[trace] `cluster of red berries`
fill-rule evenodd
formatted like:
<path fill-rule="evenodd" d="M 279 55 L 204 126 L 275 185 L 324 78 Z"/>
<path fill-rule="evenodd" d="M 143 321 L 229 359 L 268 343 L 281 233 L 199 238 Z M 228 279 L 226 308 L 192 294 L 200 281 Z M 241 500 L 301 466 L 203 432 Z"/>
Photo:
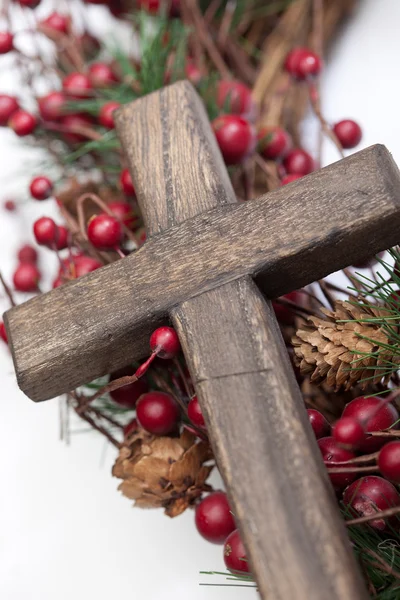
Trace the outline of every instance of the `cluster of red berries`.
<path fill-rule="evenodd" d="M 219 116 L 212 123 L 213 129 L 226 165 L 233 165 L 241 163 L 257 149 L 263 158 L 278 162 L 282 185 L 288 184 L 312 172 L 315 168 L 314 160 L 310 154 L 301 148 L 294 148 L 291 136 L 282 127 L 276 126 L 261 127 L 257 134 L 252 122 L 256 116 L 256 107 L 252 98 L 250 88 L 238 81 L 221 80 L 218 84 L 216 96 L 216 103 L 219 109 L 226 113 Z M 285 63 L 286 70 L 298 81 L 304 81 L 319 74 L 322 67 L 322 62 L 317 55 L 307 48 L 296 48 L 289 54 Z M 358 124 L 352 120 L 346 119 L 335 124 L 332 129 L 342 147 L 347 149 L 355 147 L 361 141 L 362 133 Z"/>
<path fill-rule="evenodd" d="M 172 395 L 159 391 L 149 391 L 148 383 L 143 379 L 139 379 L 110 392 L 111 397 L 116 403 L 129 409 L 136 409 L 136 416 L 123 428 L 125 438 L 135 434 L 140 427 L 152 434 L 158 436 L 170 435 L 178 432 L 182 417 L 182 410 Z M 236 572 L 249 572 L 244 547 L 225 493 L 218 491 L 204 497 L 196 507 L 195 514 L 195 524 L 200 534 L 208 541 L 218 544 L 224 544 L 224 558 L 227 568 Z M 179 339 L 175 331 L 171 327 L 163 326 L 155 330 L 150 338 L 150 347 L 152 354 L 166 360 L 177 357 L 180 351 Z M 183 425 L 194 433 L 205 431 L 205 421 L 197 397 L 192 397 L 186 407 L 186 415 L 189 422 Z M 111 381 L 136 373 L 133 369 L 123 369 L 113 374 Z"/>
<path fill-rule="evenodd" d="M 223 553 L 225 565 L 230 571 L 238 573 L 249 573 L 249 568 L 243 543 L 235 522 L 226 494 L 221 491 L 216 491 L 207 496 L 196 506 L 195 515 L 195 524 L 200 535 L 208 541 L 215 544 L 223 544 Z"/>
<path fill-rule="evenodd" d="M 49 217 L 41 217 L 34 222 L 33 231 L 36 242 L 40 245 L 42 245 L 54 250 L 62 250 L 68 247 L 69 235 L 68 229 L 62 225 L 57 225 L 53 219 Z"/>
<path fill-rule="evenodd" d="M 341 417 L 334 425 L 332 429 L 321 413 L 313 409 L 308 409 L 308 415 L 333 486 L 337 494 L 342 494 L 342 500 L 346 508 L 355 516 L 374 516 L 378 511 L 400 506 L 400 496 L 394 484 L 400 484 L 400 441 L 386 441 L 391 438 L 373 434 L 390 431 L 399 419 L 399 413 L 391 403 L 378 397 L 358 397 L 346 405 Z M 386 530 L 388 526 L 396 526 L 397 519 L 383 519 L 378 517 L 370 521 L 371 526 L 380 530 Z M 371 471 L 377 471 L 384 477 L 369 475 L 360 477 L 359 466 L 361 459 L 364 466 L 371 466 Z"/>
<path fill-rule="evenodd" d="M 13 283 L 15 290 L 27 293 L 34 293 L 38 291 L 38 285 L 41 278 L 41 274 L 37 266 L 38 255 L 37 252 L 33 246 L 26 244 L 17 252 L 18 264 L 13 275 Z"/>

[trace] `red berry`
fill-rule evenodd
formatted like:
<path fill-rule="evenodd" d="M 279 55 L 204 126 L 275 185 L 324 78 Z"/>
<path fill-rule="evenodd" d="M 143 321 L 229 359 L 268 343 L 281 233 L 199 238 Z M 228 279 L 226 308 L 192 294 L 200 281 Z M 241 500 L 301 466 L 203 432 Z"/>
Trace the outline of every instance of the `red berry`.
<path fill-rule="evenodd" d="M 13 276 L 13 281 L 15 289 L 22 292 L 33 292 L 37 291 L 38 287 L 38 283 L 40 280 L 40 274 L 35 264 L 29 263 L 21 263 L 17 268 Z"/>
<path fill-rule="evenodd" d="M 258 134 L 258 143 L 260 152 L 264 158 L 272 160 L 283 158 L 287 153 L 289 151 L 292 144 L 289 134 L 283 129 L 279 127 L 263 127 Z"/>
<path fill-rule="evenodd" d="M 280 323 L 285 324 L 293 324 L 295 316 L 294 310 L 290 307 L 279 303 L 274 301 L 272 304 L 276 317 Z M 292 291 L 282 297 L 282 298 L 288 300 L 297 304 L 301 304 L 301 295 L 296 291 Z"/>
<path fill-rule="evenodd" d="M 28 112 L 21 109 L 19 109 L 13 113 L 8 122 L 9 127 L 11 127 L 16 134 L 21 137 L 29 135 L 34 131 L 37 125 L 37 120 L 35 116 Z"/>
<path fill-rule="evenodd" d="M 343 497 L 343 502 L 351 511 L 354 516 L 368 516 L 373 515 L 379 511 L 394 507 L 400 505 L 400 497 L 395 487 L 389 481 L 377 476 L 367 476 L 354 481 L 345 491 Z M 376 520 L 369 521 L 369 525 L 378 530 L 382 531 L 387 528 L 385 520 L 381 518 L 374 519 Z"/>
<path fill-rule="evenodd" d="M 124 438 L 125 437 L 126 438 L 129 436 L 133 433 L 137 431 L 138 427 L 138 423 L 136 417 L 132 420 L 123 427 Z"/>
<path fill-rule="evenodd" d="M 41 22 L 41 25 L 48 28 L 63 34 L 68 34 L 70 27 L 70 19 L 66 16 L 56 12 L 51 13 L 46 19 Z"/>
<path fill-rule="evenodd" d="M 95 216 L 90 219 L 87 230 L 88 238 L 94 247 L 101 249 L 112 249 L 118 247 L 123 236 L 121 224 L 116 218 L 106 214 L 101 214 Z"/>
<path fill-rule="evenodd" d="M 170 16 L 175 16 L 179 15 L 180 9 L 180 0 L 137 0 L 137 7 L 142 10 L 144 10 L 152 14 L 156 14 L 160 12 L 163 7 L 168 7 Z"/>
<path fill-rule="evenodd" d="M 198 85 L 202 79 L 203 75 L 201 71 L 197 66 L 193 60 L 189 59 L 188 59 L 185 66 L 185 72 L 186 78 L 194 84 L 194 85 Z"/>
<path fill-rule="evenodd" d="M 189 420 L 195 425 L 199 427 L 205 427 L 205 421 L 196 395 L 190 401 L 187 408 Z"/>
<path fill-rule="evenodd" d="M 18 2 L 21 6 L 31 8 L 31 9 L 35 8 L 39 5 L 41 0 L 18 0 Z"/>
<path fill-rule="evenodd" d="M 352 120 L 347 119 L 339 122 L 334 125 L 333 130 L 338 139 L 341 144 L 345 149 L 349 149 L 353 148 L 359 144 L 362 138 L 362 131 L 360 127 L 356 122 Z"/>
<path fill-rule="evenodd" d="M 318 411 L 314 409 L 307 409 L 307 411 L 311 426 L 317 439 L 329 436 L 330 432 L 330 426 L 328 422 L 322 414 Z"/>
<path fill-rule="evenodd" d="M 30 192 L 33 198 L 37 200 L 44 200 L 49 198 L 52 194 L 53 189 L 53 185 L 51 181 L 47 177 L 43 176 L 38 176 L 33 179 L 30 184 Z"/>
<path fill-rule="evenodd" d="M 149 432 L 155 435 L 166 435 L 172 432 L 176 427 L 180 417 L 180 413 L 179 408 L 173 397 L 166 393 L 162 392 L 149 392 L 141 396 L 138 401 L 136 406 L 137 418 L 141 426 Z"/>
<path fill-rule="evenodd" d="M 228 113 L 241 115 L 250 114 L 253 110 L 254 104 L 251 93 L 251 89 L 239 81 L 229 80 L 222 80 L 218 82 L 216 103 L 218 107 L 225 110 Z"/>
<path fill-rule="evenodd" d="M 381 473 L 384 477 L 396 483 L 400 483 L 400 441 L 393 441 L 386 444 L 380 451 L 378 458 L 378 466 Z"/>
<path fill-rule="evenodd" d="M 295 174 L 291 174 L 284 176 L 281 180 L 281 186 L 283 186 L 291 183 L 303 177 L 303 175 Z"/>
<path fill-rule="evenodd" d="M 221 152 L 226 164 L 231 165 L 240 163 L 250 154 L 254 151 L 256 143 L 256 137 L 254 128 L 247 120 L 237 115 L 230 114 L 218 117 L 211 123 Z"/>
<path fill-rule="evenodd" d="M 47 95 L 39 99 L 38 98 L 38 103 L 39 111 L 41 116 L 44 120 L 53 121 L 60 119 L 63 115 L 63 111 L 65 107 L 66 101 L 65 93 L 57 91 L 53 91 Z"/>
<path fill-rule="evenodd" d="M 63 136 L 66 141 L 72 144 L 82 142 L 88 140 L 84 133 L 74 131 L 83 128 L 91 127 L 93 123 L 92 119 L 87 115 L 80 113 L 63 116 L 61 120 L 61 124 L 68 130 L 63 132 Z"/>
<path fill-rule="evenodd" d="M 354 458 L 355 454 L 339 446 L 333 437 L 325 437 L 318 440 L 318 444 L 329 474 L 332 483 L 335 489 L 339 490 L 343 489 L 353 481 L 358 474 L 354 472 L 340 473 L 329 473 L 329 467 L 326 463 L 332 462 L 337 463 L 348 461 Z M 350 468 L 350 465 L 342 464 L 334 464 L 331 468 Z"/>
<path fill-rule="evenodd" d="M 366 437 L 365 431 L 363 426 L 358 420 L 353 417 L 342 416 L 336 423 L 333 428 L 333 436 L 335 440 L 340 446 L 353 451 L 357 450 L 362 444 L 365 441 Z"/>
<path fill-rule="evenodd" d="M 7 345 L 8 343 L 8 338 L 4 323 L 0 321 L 0 337 Z"/>
<path fill-rule="evenodd" d="M 9 212 L 14 212 L 16 209 L 16 203 L 12 200 L 6 200 L 3 205 L 3 208 Z"/>
<path fill-rule="evenodd" d="M 51 247 L 56 243 L 57 226 L 53 219 L 46 217 L 42 217 L 34 222 L 33 229 L 34 235 L 36 240 L 39 245 L 43 245 Z"/>
<path fill-rule="evenodd" d="M 91 93 L 93 89 L 91 81 L 87 75 L 79 72 L 73 72 L 66 76 L 65 76 L 62 82 L 63 88 L 66 94 L 71 97 L 76 98 L 87 98 Z"/>
<path fill-rule="evenodd" d="M 57 277 L 53 282 L 52 287 L 54 289 L 63 285 L 64 283 L 61 277 Z"/>
<path fill-rule="evenodd" d="M 0 54 L 5 54 L 13 50 L 13 36 L 10 32 L 4 31 L 0 32 Z"/>
<path fill-rule="evenodd" d="M 127 408 L 134 408 L 139 397 L 148 392 L 149 388 L 145 379 L 139 379 L 138 381 L 119 388 L 111 392 L 110 395 L 114 402 Z M 110 381 L 112 381 L 126 375 L 133 375 L 135 370 L 131 367 L 126 369 L 122 369 L 112 374 Z"/>
<path fill-rule="evenodd" d="M 351 417 L 359 421 L 367 432 L 379 431 L 384 430 L 392 426 L 399 418 L 399 414 L 395 407 L 389 403 L 383 403 L 381 399 L 374 397 L 366 398 L 361 396 L 351 401 L 345 408 L 341 417 Z M 365 453 L 370 453 L 378 451 L 385 443 L 387 439 L 377 437 L 367 436 L 365 440 L 360 444 L 359 449 Z"/>
<path fill-rule="evenodd" d="M 88 75 L 91 83 L 93 87 L 97 88 L 110 87 L 118 83 L 118 79 L 112 69 L 107 63 L 100 62 L 90 64 L 88 71 Z"/>
<path fill-rule="evenodd" d="M 322 61 L 320 57 L 309 49 L 303 47 L 299 47 L 292 50 L 288 55 L 285 62 L 285 69 L 294 77 L 300 80 L 304 80 L 311 76 L 316 76 L 321 72 L 322 66 Z"/>
<path fill-rule="evenodd" d="M 165 326 L 163 326 L 156 329 L 152 334 L 150 338 L 150 347 L 152 351 L 157 354 L 157 356 L 163 359 L 169 359 L 174 357 L 180 352 L 180 342 L 177 334 L 173 328 Z"/>
<path fill-rule="evenodd" d="M 132 207 L 128 202 L 122 201 L 117 201 L 108 203 L 108 207 L 116 218 L 122 222 L 126 227 L 131 227 L 137 222 L 138 218 L 134 211 Z"/>
<path fill-rule="evenodd" d="M 13 96 L 5 94 L 0 94 L 0 126 L 6 126 L 8 123 L 11 116 L 19 109 L 19 105 L 17 99 Z"/>
<path fill-rule="evenodd" d="M 95 259 L 94 258 L 82 255 L 83 256 L 78 256 L 74 258 L 74 269 L 76 278 L 83 276 L 103 266 L 102 263 Z"/>
<path fill-rule="evenodd" d="M 123 191 L 127 196 L 135 196 L 135 190 L 132 179 L 130 173 L 128 169 L 123 169 L 120 176 L 120 184 Z"/>
<path fill-rule="evenodd" d="M 249 565 L 246 556 L 245 549 L 239 532 L 236 528 L 226 539 L 224 545 L 224 561 L 226 566 L 230 571 L 237 572 L 249 572 Z"/>
<path fill-rule="evenodd" d="M 63 226 L 58 226 L 57 228 L 55 245 L 57 250 L 62 250 L 68 247 L 69 232 L 67 228 Z"/>
<path fill-rule="evenodd" d="M 203 538 L 212 543 L 219 544 L 223 544 L 229 534 L 235 530 L 236 526 L 228 501 L 226 494 L 220 490 L 207 496 L 197 505 L 195 513 L 195 523 L 198 531 Z"/>
<path fill-rule="evenodd" d="M 20 263 L 31 263 L 35 264 L 37 261 L 38 256 L 35 248 L 28 244 L 27 244 L 23 246 L 22 246 L 18 252 L 17 256 Z"/>
<path fill-rule="evenodd" d="M 118 109 L 122 105 L 118 102 L 114 101 L 110 101 L 103 105 L 100 110 L 99 115 L 99 120 L 100 124 L 107 128 L 112 129 L 115 127 L 114 119 L 113 116 L 113 112 Z"/>
<path fill-rule="evenodd" d="M 288 174 L 306 175 L 312 172 L 314 168 L 314 162 L 312 157 L 307 152 L 302 149 L 297 148 L 288 152 L 287 156 L 285 158 L 283 163 L 286 170 Z"/>

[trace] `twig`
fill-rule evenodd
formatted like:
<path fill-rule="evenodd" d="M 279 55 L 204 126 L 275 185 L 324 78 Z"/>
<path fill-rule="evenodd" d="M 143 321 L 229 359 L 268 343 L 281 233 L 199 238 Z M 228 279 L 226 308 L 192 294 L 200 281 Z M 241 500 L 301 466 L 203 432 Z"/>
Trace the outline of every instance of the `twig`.
<path fill-rule="evenodd" d="M 323 116 L 321 109 L 319 91 L 318 87 L 315 83 L 311 82 L 309 85 L 309 93 L 310 103 L 313 110 L 320 123 L 321 128 L 328 138 L 330 138 L 338 150 L 342 158 L 344 158 L 343 148 L 339 140 L 336 135 Z"/>
<path fill-rule="evenodd" d="M 222 3 L 222 0 L 212 0 L 209 4 L 205 12 L 204 13 L 204 22 L 209 23 L 214 19 L 215 15 Z"/>
<path fill-rule="evenodd" d="M 95 429 L 99 432 L 103 434 L 117 449 L 121 448 L 122 444 L 117 441 L 106 429 L 96 423 L 94 419 L 87 414 L 87 412 L 83 412 L 79 411 L 78 407 L 75 407 L 75 410 L 80 417 L 91 425 L 91 427 Z"/>
<path fill-rule="evenodd" d="M 381 569 L 385 571 L 387 573 L 394 576 L 396 579 L 400 579 L 400 573 L 399 573 L 392 568 L 392 566 L 387 565 L 387 564 L 378 554 L 373 551 L 369 549 L 364 549 L 363 547 L 363 552 L 366 554 L 371 556 L 379 562 L 377 563 L 381 565 Z"/>
<path fill-rule="evenodd" d="M 130 384 L 138 381 L 138 377 L 135 374 L 130 376 L 124 376 L 120 378 L 114 380 L 105 385 L 92 395 L 81 399 L 81 403 L 78 410 L 83 410 L 92 402 L 103 395 Z"/>
<path fill-rule="evenodd" d="M 231 26 L 237 2 L 234 0 L 228 0 L 225 6 L 224 14 L 222 18 L 221 24 L 218 32 L 217 41 L 220 48 L 224 51 Z"/>
<path fill-rule="evenodd" d="M 16 305 L 15 301 L 14 300 L 12 292 L 10 288 L 6 283 L 3 277 L 1 271 L 0 274 L 0 281 L 9 300 L 12 307 L 15 307 Z"/>
<path fill-rule="evenodd" d="M 335 297 L 331 294 L 329 289 L 324 280 L 319 280 L 318 283 L 321 290 L 324 296 L 328 302 L 332 309 L 334 309 L 335 303 Z"/>
<path fill-rule="evenodd" d="M 339 467 L 329 468 L 330 462 L 325 462 L 329 474 L 332 473 L 370 473 L 379 471 L 379 469 L 377 465 L 366 466 L 362 467 L 347 468 L 343 467 Z"/>
<path fill-rule="evenodd" d="M 183 383 L 188 398 L 190 399 L 192 398 L 193 394 L 189 387 L 186 377 L 178 358 L 174 358 L 174 364 Z"/>
<path fill-rule="evenodd" d="M 184 0 L 189 9 L 190 9 L 196 34 L 202 43 L 215 67 L 219 72 L 222 78 L 227 79 L 231 78 L 231 73 L 221 55 L 208 31 L 207 25 L 205 22 L 196 0 Z"/>
<path fill-rule="evenodd" d="M 372 515 L 368 515 L 348 520 L 345 520 L 346 526 L 356 525 L 368 522 L 372 520 L 378 519 L 382 519 L 396 515 L 400 513 L 400 506 L 391 508 L 380 511 L 378 511 Z"/>

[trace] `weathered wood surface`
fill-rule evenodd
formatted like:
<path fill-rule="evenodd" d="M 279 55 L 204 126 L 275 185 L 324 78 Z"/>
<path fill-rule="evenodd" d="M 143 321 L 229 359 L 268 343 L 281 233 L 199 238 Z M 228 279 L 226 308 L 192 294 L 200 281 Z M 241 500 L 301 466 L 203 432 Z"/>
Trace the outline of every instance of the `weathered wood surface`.
<path fill-rule="evenodd" d="M 244 276 L 181 303 L 170 314 L 178 332 L 201 405 L 205 412 L 208 430 L 222 475 L 226 481 L 232 506 L 245 541 L 249 558 L 262 598 L 277 600 L 292 598 L 300 600 L 364 599 L 363 586 L 328 480 L 287 355 L 271 305 L 266 303 L 250 277 Z M 179 85 L 162 91 L 123 109 L 116 122 L 125 152 L 129 157 L 142 211 L 150 235 L 159 235 L 169 228 L 216 206 L 235 201 L 234 193 L 204 110 L 189 85 Z M 207 255 L 198 251 L 196 234 L 190 237 L 202 268 L 208 270 Z M 224 245 L 219 260 L 225 262 L 230 252 L 230 243 Z M 237 229 L 237 243 L 244 240 Z M 215 247 L 222 242 L 215 239 Z"/>
<path fill-rule="evenodd" d="M 155 205 L 161 190 L 169 198 L 175 193 L 183 206 L 183 189 L 179 182 L 185 176 L 186 186 L 192 178 L 196 189 L 187 197 L 191 207 L 199 204 L 199 190 L 204 190 L 204 197 L 216 207 L 173 227 L 149 240 L 137 253 L 12 309 L 4 315 L 20 388 L 34 400 L 44 400 L 70 390 L 96 377 L 119 368 L 147 354 L 149 334 L 178 303 L 247 274 L 255 274 L 256 283 L 268 297 L 275 297 L 307 284 L 332 272 L 398 243 L 400 226 L 400 173 L 384 146 L 373 146 L 254 201 L 236 205 L 216 206 L 215 198 L 228 205 L 232 198 L 223 179 L 223 186 L 202 171 L 196 176 L 193 172 L 207 160 L 196 141 L 181 146 L 186 161 L 174 173 L 174 181 L 168 175 L 159 182 L 160 173 L 146 159 L 144 172 L 136 169 L 134 175 L 140 198 L 154 184 Z M 156 225 L 151 225 L 153 214 L 145 208 L 147 224 L 156 229 L 180 221 L 177 206 L 166 223 L 166 211 L 156 214 Z M 148 150 L 154 124 L 149 120 L 148 139 L 138 137 L 136 154 L 130 149 L 130 158 L 150 156 Z M 161 156 L 154 150 L 153 160 L 158 163 Z M 193 128 L 193 118 L 185 117 L 189 126 Z"/>
<path fill-rule="evenodd" d="M 321 456 L 310 426 L 300 391 L 296 382 L 271 304 L 265 302 L 252 279 L 245 277 L 189 300 L 173 311 L 173 321 L 182 341 L 189 368 L 192 374 L 219 468 L 223 475 L 236 519 L 240 526 L 262 597 L 268 600 L 359 600 L 367 597 L 355 561 Z"/>

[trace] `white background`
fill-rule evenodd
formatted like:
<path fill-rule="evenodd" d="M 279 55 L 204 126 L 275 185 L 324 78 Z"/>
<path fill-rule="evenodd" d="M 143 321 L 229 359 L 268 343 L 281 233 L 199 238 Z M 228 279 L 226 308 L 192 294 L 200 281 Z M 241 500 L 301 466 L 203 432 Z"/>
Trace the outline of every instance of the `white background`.
<path fill-rule="evenodd" d="M 1 344 L 0 353 L 0 597 L 4 600 L 76 600 L 122 598 L 145 598 L 149 600 L 222 600 L 251 599 L 256 597 L 255 591 L 237 588 L 199 587 L 199 581 L 218 581 L 198 574 L 200 570 L 223 570 L 221 547 L 208 544 L 196 532 L 191 511 L 172 521 L 160 512 L 135 509 L 116 490 L 118 482 L 109 475 L 115 452 L 96 433 L 81 433 L 73 436 L 71 445 L 67 447 L 58 440 L 58 401 L 34 405 L 17 389 L 7 349 Z M 330 121 L 353 116 L 364 129 L 363 147 L 378 142 L 386 144 L 400 162 L 400 142 L 398 122 L 400 35 L 400 2 L 396 0 L 363 0 L 360 10 L 338 41 L 323 80 L 323 98 L 324 112 Z M 5 130 L 0 130 L 0 200 L 17 192 L 23 196 L 27 185 L 30 153 L 18 151 L 15 137 Z M 0 268 L 8 279 L 15 265 L 15 251 L 26 239 L 32 218 L 41 214 L 44 207 L 30 204 L 19 211 L 18 217 L 0 212 Z M 0 70 L 0 91 L 12 90 L 15 80 Z M 96 11 L 96 25 L 106 30 L 111 24 L 101 11 Z M 328 148 L 325 163 L 338 159 L 335 150 Z M 51 279 L 53 274 L 47 263 L 41 263 Z M 8 308 L 5 298 L 0 298 L 0 310 Z"/>

